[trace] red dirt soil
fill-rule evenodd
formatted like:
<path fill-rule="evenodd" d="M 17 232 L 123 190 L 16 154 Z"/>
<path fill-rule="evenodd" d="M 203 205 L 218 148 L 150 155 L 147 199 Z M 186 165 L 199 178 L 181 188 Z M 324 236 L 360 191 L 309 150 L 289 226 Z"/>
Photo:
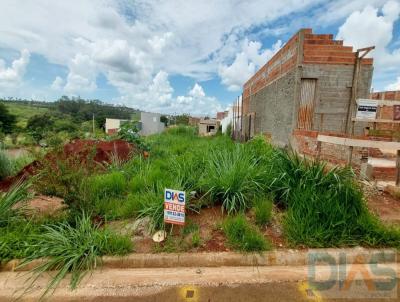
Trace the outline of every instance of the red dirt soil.
<path fill-rule="evenodd" d="M 386 192 L 376 192 L 375 194 L 371 194 L 368 198 L 368 207 L 381 218 L 382 221 L 391 224 L 400 224 L 400 201 Z"/>
<path fill-rule="evenodd" d="M 6 191 L 15 183 L 20 179 L 25 179 L 33 175 L 37 174 L 40 169 L 43 165 L 42 162 L 54 162 L 58 159 L 67 159 L 71 157 L 78 158 L 79 162 L 83 164 L 87 163 L 89 157 L 93 157 L 93 161 L 101 164 L 106 163 L 110 163 L 114 157 L 115 157 L 122 161 L 128 160 L 137 150 L 134 145 L 119 139 L 111 141 L 86 140 L 78 139 L 70 143 L 66 144 L 61 152 L 49 152 L 42 161 L 35 161 L 23 168 L 16 176 L 7 178 L 0 182 L 0 191 Z"/>

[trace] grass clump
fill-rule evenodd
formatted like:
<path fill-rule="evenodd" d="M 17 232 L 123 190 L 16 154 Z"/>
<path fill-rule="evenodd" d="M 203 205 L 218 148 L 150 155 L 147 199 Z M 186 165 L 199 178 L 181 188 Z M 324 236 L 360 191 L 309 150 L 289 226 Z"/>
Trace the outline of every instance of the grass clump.
<path fill-rule="evenodd" d="M 33 238 L 35 243 L 29 246 L 31 252 L 23 262 L 22 266 L 27 264 L 35 259 L 42 258 L 49 259 L 32 270 L 35 277 L 33 281 L 46 271 L 53 270 L 57 271 L 53 279 L 49 283 L 44 295 L 57 286 L 67 273 L 71 273 L 70 287 L 74 290 L 85 274 L 96 267 L 99 261 L 99 256 L 110 254 L 122 255 L 127 253 L 132 250 L 132 244 L 129 238 L 116 235 L 107 230 L 101 230 L 96 226 L 92 224 L 89 215 L 83 214 L 77 217 L 74 226 L 66 222 L 47 226 L 43 226 L 43 233 L 39 235 L 34 235 Z"/>
<path fill-rule="evenodd" d="M 21 220 L 10 222 L 7 226 L 0 228 L 0 263 L 6 262 L 15 259 L 22 259 L 28 257 L 33 251 L 32 247 L 35 243 L 34 235 L 41 234 L 41 228 L 40 226 L 29 221 Z"/>
<path fill-rule="evenodd" d="M 20 218 L 22 214 L 25 207 L 21 203 L 27 199 L 28 195 L 28 189 L 31 183 L 19 181 L 12 187 L 11 187 L 9 191 L 0 193 L 0 227 L 8 224 L 12 220 Z"/>
<path fill-rule="evenodd" d="M 0 150 L 0 180 L 12 175 L 14 172 L 14 168 L 12 160 L 9 158 L 4 150 Z"/>
<path fill-rule="evenodd" d="M 231 150 L 226 148 L 211 153 L 208 159 L 206 168 L 207 174 L 203 176 L 202 184 L 204 188 L 213 200 L 217 200 L 222 202 L 222 206 L 229 214 L 234 213 L 248 209 L 251 205 L 252 199 L 264 191 L 263 178 L 265 171 L 263 165 L 258 165 L 256 157 L 243 146 L 237 145 Z"/>
<path fill-rule="evenodd" d="M 270 249 L 271 247 L 270 243 L 267 241 L 257 228 L 253 226 L 248 222 L 243 214 L 232 217 L 228 217 L 223 223 L 222 228 L 227 238 L 229 243 L 234 249 L 247 252 L 260 251 L 264 251 Z"/>
<path fill-rule="evenodd" d="M 282 153 L 277 157 L 278 161 L 276 166 L 280 174 L 271 186 L 277 195 L 279 203 L 287 208 L 287 212 L 284 218 L 284 230 L 289 241 L 296 245 L 305 245 L 309 247 L 322 247 L 364 245 L 371 246 L 399 246 L 400 238 L 400 230 L 386 227 L 368 210 L 361 188 L 355 183 L 353 171 L 349 168 L 341 168 L 337 167 L 329 169 L 324 162 L 306 160 L 294 154 Z"/>
<path fill-rule="evenodd" d="M 262 197 L 255 200 L 254 205 L 254 209 L 255 221 L 257 225 L 261 226 L 265 226 L 271 221 L 273 203 L 272 199 L 268 197 Z"/>

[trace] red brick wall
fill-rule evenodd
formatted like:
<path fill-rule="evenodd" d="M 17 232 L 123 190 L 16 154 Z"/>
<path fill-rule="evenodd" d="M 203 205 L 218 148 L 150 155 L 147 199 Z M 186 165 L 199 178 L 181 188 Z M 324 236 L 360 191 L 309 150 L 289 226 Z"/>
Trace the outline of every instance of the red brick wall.
<path fill-rule="evenodd" d="M 400 102 L 400 91 L 384 91 L 382 92 L 374 92 L 370 94 L 370 98 L 372 99 L 385 100 L 399 100 Z"/>
<path fill-rule="evenodd" d="M 343 46 L 343 40 L 333 40 L 333 34 L 316 34 L 308 33 L 304 35 L 303 56 L 303 64 L 319 64 L 354 65 L 356 60 L 356 54 L 351 46 Z M 361 64 L 369 65 L 373 65 L 373 59 L 369 58 L 365 58 L 361 60 Z"/>
<path fill-rule="evenodd" d="M 292 147 L 298 152 L 302 154 L 314 157 L 317 155 L 317 138 L 318 134 L 328 135 L 332 134 L 327 132 L 323 133 L 317 131 L 295 130 L 294 129 L 292 139 Z M 349 149 L 348 147 L 339 145 L 326 143 L 322 143 L 321 148 L 320 159 L 325 160 L 334 164 L 345 165 L 347 162 L 347 160 Z M 361 160 L 361 148 L 353 148 L 352 163 L 354 167 L 359 167 Z M 335 134 L 336 137 L 340 135 Z"/>
<path fill-rule="evenodd" d="M 327 132 L 324 133 L 316 131 L 294 130 L 292 138 L 292 147 L 298 152 L 307 156 L 315 157 L 317 154 L 317 138 L 318 134 L 340 136 L 345 136 L 343 135 L 335 134 Z M 347 165 L 348 147 L 333 144 L 321 143 L 321 149 L 320 158 L 334 164 L 343 165 Z M 396 167 L 374 167 L 373 170 L 372 175 L 374 179 L 385 180 L 395 180 L 396 171 Z M 352 165 L 357 172 L 359 170 L 361 162 L 362 148 L 353 148 Z M 379 149 L 369 148 L 368 151 L 368 155 L 374 157 L 380 157 L 378 153 L 382 154 Z M 375 140 L 380 140 L 391 141 L 387 138 L 383 139 L 380 137 L 358 137 L 361 138 Z"/>
<path fill-rule="evenodd" d="M 400 101 L 400 91 L 384 91 L 382 92 L 375 92 L 370 94 L 370 98 L 379 100 Z M 392 120 L 393 118 L 393 106 L 389 106 L 383 105 L 385 106 L 378 106 L 377 113 L 377 118 L 380 119 L 387 119 Z M 377 123 L 376 128 L 378 130 L 388 130 L 398 132 L 400 131 L 400 124 L 392 123 Z"/>

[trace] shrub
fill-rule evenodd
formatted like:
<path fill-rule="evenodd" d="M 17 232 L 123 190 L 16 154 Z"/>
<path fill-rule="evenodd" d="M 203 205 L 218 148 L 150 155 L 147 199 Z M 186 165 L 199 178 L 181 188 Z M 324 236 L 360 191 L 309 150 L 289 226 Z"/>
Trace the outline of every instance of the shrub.
<path fill-rule="evenodd" d="M 257 225 L 261 226 L 265 226 L 270 222 L 272 214 L 272 210 L 273 202 L 269 197 L 262 197 L 255 200 L 254 207 L 255 221 Z"/>
<path fill-rule="evenodd" d="M 249 152 L 241 145 L 237 145 L 233 150 L 223 149 L 211 153 L 206 165 L 207 174 L 205 174 L 202 180 L 202 185 L 205 191 L 210 194 L 213 200 L 222 201 L 222 206 L 228 213 L 232 213 L 245 210 L 251 206 L 251 200 L 260 193 L 264 192 L 263 179 L 265 172 L 263 166 L 257 164 L 257 159 L 253 154 Z"/>
<path fill-rule="evenodd" d="M 224 232 L 227 237 L 229 244 L 235 249 L 242 251 L 250 252 L 255 251 L 262 251 L 270 249 L 270 244 L 258 230 L 247 222 L 246 217 L 242 214 L 234 217 L 228 217 L 223 223 L 222 227 Z"/>
<path fill-rule="evenodd" d="M 57 196 L 63 198 L 66 204 L 73 208 L 78 208 L 87 207 L 88 205 L 84 203 L 82 192 L 82 181 L 93 172 L 82 165 L 81 160 L 77 157 L 71 157 L 67 159 L 50 159 L 42 161 L 43 165 L 40 170 L 37 178 L 33 181 L 33 185 L 36 191 L 46 195 Z"/>
<path fill-rule="evenodd" d="M 67 273 L 71 273 L 70 287 L 74 290 L 86 272 L 97 266 L 99 259 L 98 257 L 107 254 L 115 254 L 122 255 L 128 253 L 132 248 L 132 244 L 129 238 L 116 235 L 107 230 L 101 230 L 96 226 L 92 225 L 89 215 L 83 214 L 75 219 L 75 227 L 65 222 L 60 224 L 45 226 L 42 234 L 33 236 L 33 244 L 29 247 L 32 251 L 21 265 L 23 266 L 39 258 L 45 258 L 49 260 L 34 268 L 32 272 L 38 276 L 49 270 L 57 270 L 53 280 L 49 284 L 43 295 L 47 294 L 49 290 L 54 289 L 65 276 Z"/>

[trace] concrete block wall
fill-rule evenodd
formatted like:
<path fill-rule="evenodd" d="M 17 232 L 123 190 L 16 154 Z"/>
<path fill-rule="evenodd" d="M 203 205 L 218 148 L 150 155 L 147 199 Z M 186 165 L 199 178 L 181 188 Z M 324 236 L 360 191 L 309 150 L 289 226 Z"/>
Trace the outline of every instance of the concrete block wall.
<path fill-rule="evenodd" d="M 289 142 L 289 133 L 291 133 L 293 129 L 293 122 L 294 106 L 293 102 L 295 90 L 295 71 L 293 70 L 282 77 L 262 89 L 253 95 L 250 101 L 249 106 L 250 112 L 255 112 L 254 132 L 257 134 L 264 134 L 270 136 L 274 143 L 284 146 Z"/>
<path fill-rule="evenodd" d="M 326 131 L 345 132 L 345 127 L 347 110 L 351 95 L 351 91 L 354 68 L 353 65 L 314 64 L 313 64 L 303 64 L 301 71 L 301 78 L 313 78 L 317 80 L 314 114 L 313 125 L 313 130 Z M 368 65 L 363 65 L 361 69 L 357 93 L 357 98 L 367 98 L 369 94 L 369 89 L 371 84 L 372 74 L 372 66 Z M 362 134 L 363 130 L 367 123 L 357 123 L 355 130 L 355 134 Z"/>

